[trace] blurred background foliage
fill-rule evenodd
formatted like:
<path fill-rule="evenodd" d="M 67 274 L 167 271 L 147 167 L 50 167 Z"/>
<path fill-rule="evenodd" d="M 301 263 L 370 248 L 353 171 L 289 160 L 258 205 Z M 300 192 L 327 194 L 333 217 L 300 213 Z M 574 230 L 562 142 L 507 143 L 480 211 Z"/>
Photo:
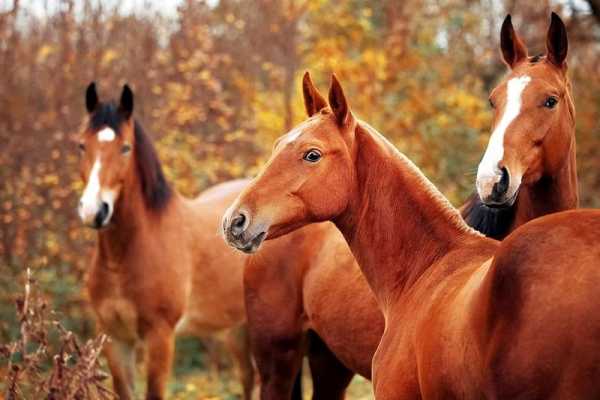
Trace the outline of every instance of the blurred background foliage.
<path fill-rule="evenodd" d="M 562 15 L 569 31 L 569 64 L 577 110 L 578 161 L 582 206 L 600 207 L 600 15 L 599 0 L 479 0 L 355 0 L 341 1 L 309 0 L 115 1 L 81 0 L 31 1 L 3 0 L 0 4 L 0 325 L 0 342 L 7 341 L 16 330 L 12 303 L 24 266 L 30 266 L 67 327 L 87 338 L 95 332 L 83 285 L 94 233 L 82 227 L 74 211 L 82 186 L 78 173 L 75 139 L 85 117 L 83 93 L 90 80 L 98 81 L 102 98 L 117 97 L 122 83 L 132 84 L 136 95 L 136 115 L 155 140 L 168 177 L 182 193 L 191 196 L 212 184 L 236 177 L 252 176 L 268 156 L 274 139 L 304 118 L 299 78 L 307 69 L 325 93 L 332 70 L 341 78 L 355 113 L 381 131 L 415 162 L 457 206 L 473 190 L 475 169 L 490 135 L 490 115 L 487 94 L 506 70 L 499 57 L 499 32 L 502 19 L 508 12 L 533 55 L 544 52 L 545 36 L 551 9 Z M 198 362 L 181 359 L 180 364 L 194 366 Z M 186 342 L 187 353 L 197 345 Z"/>

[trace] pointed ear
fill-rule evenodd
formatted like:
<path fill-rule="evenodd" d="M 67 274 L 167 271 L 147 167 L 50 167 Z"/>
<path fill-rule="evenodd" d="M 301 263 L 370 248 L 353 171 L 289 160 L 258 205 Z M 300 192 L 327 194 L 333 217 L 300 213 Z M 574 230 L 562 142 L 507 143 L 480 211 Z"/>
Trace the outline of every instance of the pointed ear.
<path fill-rule="evenodd" d="M 312 80 L 309 72 L 308 71 L 303 75 L 302 87 L 303 91 L 305 108 L 307 113 L 309 117 L 315 114 L 328 105 L 325 100 L 316 88 Z"/>
<path fill-rule="evenodd" d="M 511 68 L 514 68 L 518 63 L 527 58 L 528 54 L 527 49 L 522 41 L 515 31 L 512 24 L 511 16 L 509 13 L 506 17 L 502 25 L 501 32 L 501 49 L 504 62 Z"/>
<path fill-rule="evenodd" d="M 125 83 L 121 96 L 119 106 L 119 111 L 123 114 L 126 119 L 130 118 L 132 114 L 134 106 L 134 96 L 132 91 L 129 86 Z"/>
<path fill-rule="evenodd" d="M 350 111 L 342 88 L 335 74 L 332 74 L 331 80 L 331 84 L 329 94 L 329 104 L 334 114 L 339 125 L 344 125 L 347 121 Z"/>
<path fill-rule="evenodd" d="M 95 82 L 91 82 L 88 86 L 86 90 L 85 100 L 86 106 L 88 113 L 92 113 L 95 109 L 99 101 L 98 95 L 97 94 Z"/>
<path fill-rule="evenodd" d="M 565 61 L 568 50 L 568 41 L 566 28 L 562 20 L 556 13 L 552 12 L 551 19 L 551 23 L 547 35 L 546 43 L 548 60 L 558 67 L 561 68 L 566 67 Z"/>

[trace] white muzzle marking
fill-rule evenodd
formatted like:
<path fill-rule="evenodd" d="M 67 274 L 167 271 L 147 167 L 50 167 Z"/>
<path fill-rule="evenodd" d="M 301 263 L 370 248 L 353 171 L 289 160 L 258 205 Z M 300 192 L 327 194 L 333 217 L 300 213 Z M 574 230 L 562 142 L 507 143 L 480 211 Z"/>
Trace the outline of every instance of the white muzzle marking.
<path fill-rule="evenodd" d="M 524 75 L 509 80 L 507 84 L 507 100 L 505 110 L 499 123 L 494 130 L 489 141 L 488 146 L 478 167 L 476 186 L 480 197 L 486 197 L 492 190 L 494 184 L 498 182 L 502 176 L 499 166 L 500 161 L 504 158 L 504 139 L 507 128 L 510 126 L 511 122 L 517 118 L 521 110 L 522 100 L 522 95 L 526 87 L 531 80 L 530 76 Z"/>
<path fill-rule="evenodd" d="M 100 177 L 101 163 L 98 158 L 94 163 L 86 186 L 80 201 L 78 209 L 79 215 L 83 223 L 87 225 L 92 225 L 101 207 L 103 202 L 107 204 L 109 209 L 105 221 L 109 221 L 113 211 L 114 206 L 115 195 L 114 191 L 107 189 L 102 189 L 100 183 Z"/>

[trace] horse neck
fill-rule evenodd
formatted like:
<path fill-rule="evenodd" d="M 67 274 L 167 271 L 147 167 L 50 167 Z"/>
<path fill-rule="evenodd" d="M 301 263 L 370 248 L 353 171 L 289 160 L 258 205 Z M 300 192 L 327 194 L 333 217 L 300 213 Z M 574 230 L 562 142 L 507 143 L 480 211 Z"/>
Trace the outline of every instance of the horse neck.
<path fill-rule="evenodd" d="M 144 235 L 151 235 L 157 224 L 164 216 L 167 209 L 158 211 L 149 209 L 145 204 L 140 180 L 136 170 L 134 161 L 134 166 L 126 178 L 120 192 L 111 221 L 108 227 L 99 231 L 97 245 L 99 256 L 115 263 L 110 265 L 119 265 L 126 255 L 136 244 L 145 242 Z"/>
<path fill-rule="evenodd" d="M 533 219 L 552 213 L 577 208 L 579 203 L 577 170 L 576 169 L 576 148 L 574 138 L 567 158 L 561 169 L 554 175 L 548 176 L 544 176 L 538 181 L 532 185 L 526 187 L 519 195 L 516 204 L 515 220 L 511 228 L 515 229 L 519 226 Z"/>
<path fill-rule="evenodd" d="M 467 237 L 480 236 L 463 222 L 460 215 L 414 165 L 373 129 L 360 123 L 356 131 L 356 186 L 346 210 L 335 222 L 346 238 L 381 307 L 385 310 L 388 304 L 411 287 L 437 260 L 451 250 L 460 246 Z"/>

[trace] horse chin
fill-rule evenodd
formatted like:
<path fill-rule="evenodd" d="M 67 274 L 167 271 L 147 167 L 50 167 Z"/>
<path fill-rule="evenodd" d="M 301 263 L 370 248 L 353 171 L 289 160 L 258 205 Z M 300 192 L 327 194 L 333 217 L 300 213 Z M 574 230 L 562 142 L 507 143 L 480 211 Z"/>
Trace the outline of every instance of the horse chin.
<path fill-rule="evenodd" d="M 518 196 L 519 190 L 517 189 L 512 196 L 505 200 L 501 202 L 488 202 L 482 201 L 482 203 L 486 206 L 490 208 L 497 209 L 507 209 L 513 207 L 515 203 Z"/>
<path fill-rule="evenodd" d="M 268 234 L 264 231 L 259 233 L 244 243 L 238 241 L 229 244 L 233 245 L 237 249 L 245 253 L 250 254 L 255 253 L 259 249 Z"/>

